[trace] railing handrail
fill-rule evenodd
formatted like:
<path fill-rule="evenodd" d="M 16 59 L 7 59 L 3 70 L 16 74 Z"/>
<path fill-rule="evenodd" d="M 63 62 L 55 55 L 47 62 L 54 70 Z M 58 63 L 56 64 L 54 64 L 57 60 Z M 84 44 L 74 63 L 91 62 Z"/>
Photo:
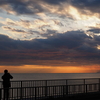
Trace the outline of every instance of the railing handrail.
<path fill-rule="evenodd" d="M 85 85 L 83 84 L 76 84 L 72 85 L 59 85 L 47 86 L 40 86 L 28 87 L 11 87 L 8 89 L 14 89 L 27 88 L 35 88 L 48 87 L 55 87 L 68 86 L 76 86 Z M 92 83 L 88 84 L 84 84 L 87 85 L 91 85 L 100 84 L 98 83 Z M 0 89 L 5 89 L 3 87 L 1 88 Z"/>
<path fill-rule="evenodd" d="M 100 79 L 100 78 L 77 78 L 75 79 L 49 79 L 45 80 L 47 79 L 43 80 L 11 80 L 11 82 L 17 82 L 24 81 L 22 82 L 29 81 L 55 81 L 59 80 L 57 81 L 64 80 L 87 80 L 96 79 Z M 1 80 L 0 82 L 2 82 Z"/>

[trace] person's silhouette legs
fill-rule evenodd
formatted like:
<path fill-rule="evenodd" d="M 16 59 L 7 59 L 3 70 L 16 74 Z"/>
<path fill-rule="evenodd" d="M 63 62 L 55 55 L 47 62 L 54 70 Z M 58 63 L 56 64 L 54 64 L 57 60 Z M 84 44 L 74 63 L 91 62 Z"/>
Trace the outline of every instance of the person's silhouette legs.
<path fill-rule="evenodd" d="M 3 100 L 8 100 L 9 98 L 9 88 L 7 87 L 8 88 L 4 88 L 4 96 Z"/>

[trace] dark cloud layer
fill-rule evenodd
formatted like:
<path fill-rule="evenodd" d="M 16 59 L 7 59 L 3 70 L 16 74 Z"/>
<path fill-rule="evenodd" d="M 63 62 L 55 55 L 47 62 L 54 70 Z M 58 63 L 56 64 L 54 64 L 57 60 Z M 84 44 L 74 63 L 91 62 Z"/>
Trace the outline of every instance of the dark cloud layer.
<path fill-rule="evenodd" d="M 6 30 L 13 32 L 14 32 L 17 33 L 15 32 L 20 33 L 27 33 L 27 32 L 21 29 L 17 29 L 6 26 L 3 26 L 3 29 Z"/>
<path fill-rule="evenodd" d="M 78 31 L 71 31 L 63 34 L 57 34 L 53 36 L 49 37 L 47 38 L 49 39 L 35 39 L 30 41 L 26 41 L 14 40 L 6 36 L 2 35 L 0 35 L 0 64 L 3 65 L 18 65 L 29 64 L 33 64 L 40 65 L 38 64 L 51 65 L 58 65 L 57 61 L 65 61 L 66 63 L 66 64 L 61 63 L 63 64 L 61 65 L 79 65 L 84 64 L 82 65 L 94 64 L 99 64 L 100 56 L 100 50 L 97 49 L 97 45 L 99 44 L 100 38 L 93 37 L 95 38 L 93 39 L 85 34 L 84 32 Z M 70 63 L 67 64 L 67 62 L 68 62 Z"/>
<path fill-rule="evenodd" d="M 94 13 L 100 13 L 100 9 L 98 9 L 100 6 L 100 0 L 71 0 L 71 4 L 75 7 L 82 11 L 84 13 L 86 13 L 86 10 L 88 10 Z M 88 14 L 88 13 L 87 12 L 87 14 Z"/>
<path fill-rule="evenodd" d="M 100 33 L 100 28 L 91 27 L 88 31 L 87 29 L 88 32 L 99 33 Z"/>
<path fill-rule="evenodd" d="M 0 4 L 1 8 L 7 11 L 8 13 L 12 8 L 12 11 L 16 12 L 18 14 L 34 14 L 42 12 L 49 12 L 49 9 L 44 8 L 46 7 L 41 6 L 46 3 L 52 5 L 58 5 L 60 9 L 58 9 L 62 11 L 63 7 L 62 8 L 61 4 L 66 3 L 72 6 L 73 6 L 78 9 L 81 13 L 88 14 L 90 13 L 86 11 L 89 11 L 93 13 L 99 13 L 100 11 L 99 6 L 100 8 L 100 0 L 36 0 L 38 1 L 34 0 L 26 0 L 28 1 L 24 0 L 0 0 Z M 5 7 L 8 5 L 10 8 Z"/>
<path fill-rule="evenodd" d="M 44 1 L 51 4 L 59 4 L 63 2 L 67 1 L 69 0 L 42 0 Z"/>
<path fill-rule="evenodd" d="M 42 7 L 36 2 L 38 1 L 32 0 L 27 1 L 23 0 L 9 0 L 3 1 L 5 0 L 0 0 L 0 5 L 4 10 L 5 8 L 7 12 L 7 10 L 11 10 L 10 9 L 6 9 L 5 6 L 3 5 L 9 5 L 12 9 L 12 10 L 18 14 L 32 14 L 36 13 L 41 12 L 43 11 Z M 33 8 L 29 8 L 29 6 L 31 7 Z M 40 1 L 41 0 L 39 0 L 39 1 Z"/>

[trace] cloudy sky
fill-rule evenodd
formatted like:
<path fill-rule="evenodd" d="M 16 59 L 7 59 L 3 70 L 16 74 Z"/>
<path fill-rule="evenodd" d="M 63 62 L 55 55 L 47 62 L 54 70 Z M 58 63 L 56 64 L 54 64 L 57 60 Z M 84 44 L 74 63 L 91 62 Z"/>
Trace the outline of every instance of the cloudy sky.
<path fill-rule="evenodd" d="M 100 4 L 100 0 L 0 0 L 0 72 L 3 72 L 4 68 L 10 70 L 10 72 L 19 73 L 92 73 L 100 71 L 100 8 L 99 10 Z"/>

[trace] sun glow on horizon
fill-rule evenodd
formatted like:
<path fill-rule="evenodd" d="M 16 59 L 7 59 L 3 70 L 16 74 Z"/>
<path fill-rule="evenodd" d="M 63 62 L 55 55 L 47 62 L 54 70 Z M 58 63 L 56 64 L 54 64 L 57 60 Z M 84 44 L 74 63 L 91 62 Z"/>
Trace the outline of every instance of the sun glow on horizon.
<path fill-rule="evenodd" d="M 94 73 L 99 71 L 100 70 L 99 65 L 85 66 L 79 66 L 81 67 L 77 66 L 49 66 L 35 65 L 24 65 L 22 66 L 0 66 L 0 73 L 3 73 L 4 70 L 7 69 L 12 73 Z"/>

